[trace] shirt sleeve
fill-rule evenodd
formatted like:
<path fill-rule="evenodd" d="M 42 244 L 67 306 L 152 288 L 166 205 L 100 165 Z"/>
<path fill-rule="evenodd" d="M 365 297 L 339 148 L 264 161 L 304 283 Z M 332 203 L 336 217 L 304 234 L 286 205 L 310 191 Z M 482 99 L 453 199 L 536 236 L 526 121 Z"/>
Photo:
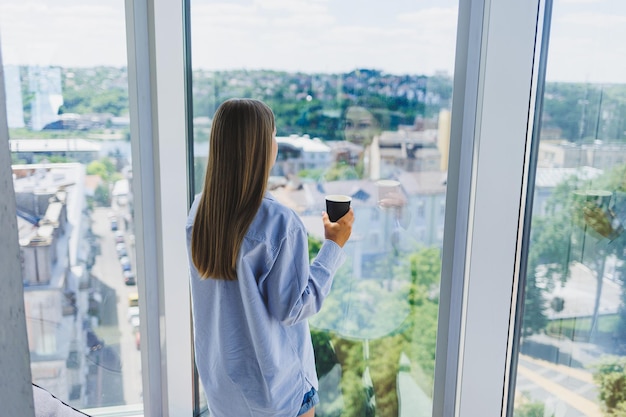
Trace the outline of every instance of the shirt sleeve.
<path fill-rule="evenodd" d="M 292 325 L 317 313 L 321 308 L 324 300 L 330 291 L 334 274 L 344 261 L 346 256 L 341 247 L 331 240 L 325 240 L 316 258 L 309 265 L 308 242 L 305 230 L 299 228 L 287 234 L 281 243 L 275 261 L 262 285 L 261 291 L 267 294 L 267 307 L 271 315 L 286 325 Z"/>

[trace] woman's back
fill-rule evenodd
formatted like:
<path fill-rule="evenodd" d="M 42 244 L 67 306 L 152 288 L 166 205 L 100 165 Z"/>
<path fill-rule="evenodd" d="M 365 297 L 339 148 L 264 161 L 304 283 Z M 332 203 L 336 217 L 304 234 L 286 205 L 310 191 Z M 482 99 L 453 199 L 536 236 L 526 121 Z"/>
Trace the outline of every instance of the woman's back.
<path fill-rule="evenodd" d="M 268 195 L 264 199 L 242 243 L 237 264 L 237 280 L 201 279 L 193 266 L 191 272 L 192 299 L 197 366 L 213 413 L 218 416 L 295 416 L 300 407 L 303 394 L 311 387 L 318 387 L 308 323 L 304 318 L 315 313 L 330 289 L 331 277 L 329 272 L 315 276 L 316 300 L 303 301 L 303 295 L 309 286 L 310 274 L 303 269 L 308 268 L 308 253 L 306 231 L 297 215 Z M 327 261 L 334 271 L 334 265 L 341 262 L 343 255 L 337 246 L 335 251 L 330 251 Z M 189 240 L 197 206 L 197 200 L 190 211 L 187 229 Z M 286 410 L 283 415 L 275 410 Z"/>

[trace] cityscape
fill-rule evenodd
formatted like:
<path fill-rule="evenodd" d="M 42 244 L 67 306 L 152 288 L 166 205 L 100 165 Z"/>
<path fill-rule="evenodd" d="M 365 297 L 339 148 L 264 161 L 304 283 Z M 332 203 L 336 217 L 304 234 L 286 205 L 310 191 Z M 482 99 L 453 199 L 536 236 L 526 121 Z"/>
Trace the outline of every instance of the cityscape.
<path fill-rule="evenodd" d="M 270 192 L 300 215 L 308 229 L 313 245 L 324 237 L 319 218 L 325 194 L 350 194 L 357 217 L 353 241 L 345 248 L 350 260 L 337 276 L 327 307 L 311 323 L 317 350 L 329 345 L 368 360 L 390 346 L 401 346 L 392 364 L 371 362 L 371 374 L 359 376 L 359 385 L 369 387 L 391 378 L 405 397 L 401 407 L 394 396 L 370 394 L 362 407 L 346 412 L 348 401 L 335 394 L 349 375 L 340 371 L 339 363 L 329 362 L 319 381 L 329 387 L 318 415 L 367 415 L 370 405 L 388 415 L 428 415 L 433 381 L 440 253 L 443 243 L 452 87 L 450 75 L 394 75 L 371 69 L 359 69 L 343 74 L 313 74 L 266 71 L 193 71 L 195 191 L 199 192 L 206 163 L 211 117 L 218 105 L 228 97 L 253 97 L 265 100 L 275 111 L 279 151 L 269 184 Z M 141 403 L 141 343 L 134 250 L 134 213 L 126 69 L 107 67 L 82 68 L 4 67 L 14 184 L 16 194 L 24 292 L 33 381 L 79 409 Z M 527 298 L 543 306 L 526 319 L 521 364 L 520 398 L 532 405 L 528 392 L 540 399 L 546 393 L 530 383 L 535 373 L 547 372 L 543 362 L 556 352 L 557 364 L 582 373 L 587 386 L 578 393 L 593 403 L 598 397 L 588 366 L 605 354 L 603 341 L 613 338 L 626 346 L 626 334 L 618 332 L 624 318 L 624 246 L 609 246 L 605 241 L 618 242 L 626 222 L 624 207 L 624 191 L 605 201 L 612 213 L 611 226 L 587 237 L 570 217 L 568 279 L 552 279 L 558 268 L 543 260 L 551 254 L 537 251 L 537 258 Z M 626 90 L 623 86 L 567 85 L 550 84 L 538 156 L 533 213 L 539 219 L 553 219 L 565 213 L 564 189 L 571 193 L 590 180 L 614 190 L 616 178 L 626 165 Z M 587 100 L 574 106 L 580 118 L 565 117 L 558 103 L 584 95 Z M 601 267 L 590 262 L 588 243 L 603 243 Z M 591 323 L 565 338 L 561 328 L 577 318 Z M 605 285 L 594 302 L 580 303 L 579 292 L 595 292 L 598 280 Z M 431 263 L 431 271 L 418 274 L 419 266 Z M 388 366 L 392 375 L 381 374 L 375 367 Z M 595 106 L 603 109 L 601 117 L 590 113 Z"/>

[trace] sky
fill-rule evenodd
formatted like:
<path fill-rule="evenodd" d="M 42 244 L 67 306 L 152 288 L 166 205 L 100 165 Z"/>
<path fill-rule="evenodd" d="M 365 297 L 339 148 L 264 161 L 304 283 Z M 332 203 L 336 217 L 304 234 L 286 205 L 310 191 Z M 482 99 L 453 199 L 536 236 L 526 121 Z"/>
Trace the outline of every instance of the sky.
<path fill-rule="evenodd" d="M 445 0 L 191 0 L 192 60 L 194 68 L 215 69 L 264 69 L 311 72 L 344 72 L 359 68 L 372 68 L 395 74 L 433 74 L 439 71 L 453 73 L 458 1 Z M 85 67 L 99 65 L 126 66 L 124 0 L 0 0 L 0 35 L 4 64 L 80 66 Z M 624 0 L 555 0 L 553 14 L 547 78 L 552 81 L 601 82 L 626 82 L 626 6 Z"/>

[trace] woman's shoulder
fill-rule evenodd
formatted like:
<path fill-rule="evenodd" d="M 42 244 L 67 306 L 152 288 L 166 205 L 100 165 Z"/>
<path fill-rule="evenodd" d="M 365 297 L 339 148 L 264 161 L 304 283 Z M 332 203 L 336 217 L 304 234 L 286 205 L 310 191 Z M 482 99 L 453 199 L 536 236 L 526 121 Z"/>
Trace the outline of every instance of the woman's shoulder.
<path fill-rule="evenodd" d="M 269 193 L 264 196 L 259 212 L 265 216 L 271 216 L 285 225 L 302 225 L 299 217 L 295 211 L 281 202 Z"/>
<path fill-rule="evenodd" d="M 288 232 L 305 228 L 300 218 L 295 211 L 268 194 L 264 197 L 256 216 L 250 229 L 254 235 L 270 235 L 274 237 L 278 237 Z"/>

